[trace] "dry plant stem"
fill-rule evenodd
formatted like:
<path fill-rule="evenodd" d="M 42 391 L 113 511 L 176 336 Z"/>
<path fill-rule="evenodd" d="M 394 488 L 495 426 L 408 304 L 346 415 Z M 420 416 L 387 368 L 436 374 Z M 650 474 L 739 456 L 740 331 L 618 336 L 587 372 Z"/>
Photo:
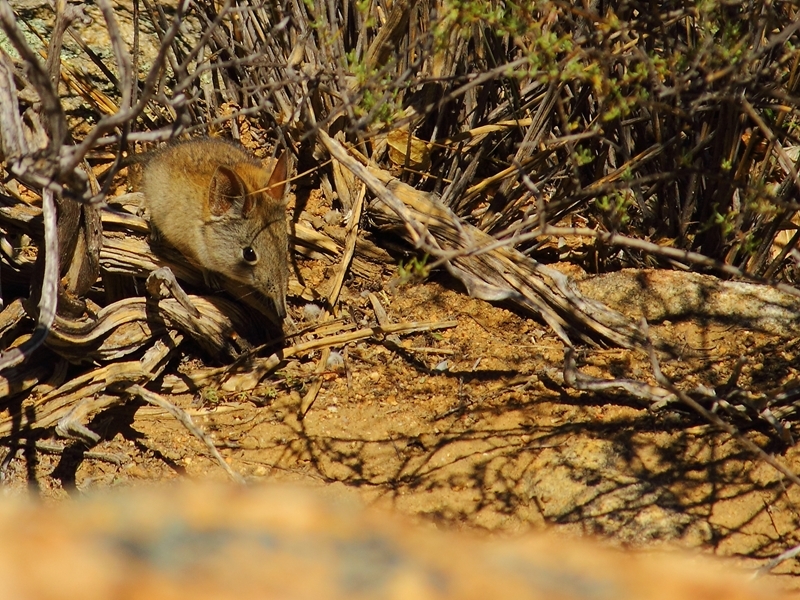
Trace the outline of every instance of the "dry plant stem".
<path fill-rule="evenodd" d="M 201 315 L 196 306 L 192 303 L 190 298 L 177 281 L 173 272 L 169 267 L 160 267 L 150 273 L 146 281 L 146 287 L 151 296 L 157 299 L 163 299 L 169 295 L 179 302 L 192 316 L 199 319 Z M 161 290 L 163 285 L 166 290 Z"/>
<path fill-rule="evenodd" d="M 350 221 L 346 235 L 344 252 L 330 293 L 328 297 L 328 305 L 333 307 L 337 304 L 340 293 L 355 250 L 366 190 L 366 186 L 362 184 L 361 189 L 351 210 Z M 302 400 L 299 414 L 301 419 L 307 414 L 316 399 L 322 384 L 322 377 L 316 376 L 309 390 Z M 327 369 L 327 363 L 330 356 L 330 347 L 325 347 L 322 352 L 315 373 L 319 375 Z M 329 318 L 326 309 L 321 316 L 321 320 Z"/>
<path fill-rule="evenodd" d="M 444 264 L 454 277 L 462 281 L 471 296 L 490 301 L 510 300 L 523 310 L 539 315 L 567 345 L 573 345 L 566 329 L 571 328 L 587 343 L 596 344 L 598 340 L 623 347 L 632 347 L 641 344 L 640 332 L 630 320 L 598 302 L 583 298 L 574 288 L 566 276 L 527 257 L 512 248 L 496 248 L 487 256 L 473 261 L 468 255 L 472 250 L 493 244 L 495 239 L 477 228 L 463 221 L 433 195 L 421 192 L 376 168 L 365 168 L 337 142 L 320 130 L 320 138 L 331 154 L 367 185 L 380 202 L 373 205 L 372 212 L 392 223 L 394 217 L 399 220 L 411 243 L 437 259 L 435 265 Z M 458 248 L 454 250 L 443 250 L 442 246 Z M 366 162 L 354 149 L 350 151 Z"/>
<path fill-rule="evenodd" d="M 148 383 L 163 373 L 170 357 L 178 347 L 183 340 L 183 335 L 174 330 L 169 332 L 158 340 L 147 350 L 139 361 L 141 368 L 141 376 L 134 373 L 134 378 L 127 381 L 121 380 L 118 386 L 110 385 L 97 394 L 85 393 L 83 397 L 65 406 L 69 411 L 59 419 L 56 425 L 56 433 L 63 437 L 76 437 L 94 444 L 99 443 L 102 438 L 85 426 L 93 416 L 105 408 L 123 403 L 127 396 L 117 394 L 117 388 L 135 383 L 142 384 Z M 78 394 L 85 391 L 81 386 L 77 386 Z M 58 394 L 64 386 L 52 393 Z M 102 378 L 95 377 L 94 379 L 103 382 Z M 114 395 L 102 392 L 114 391 Z M 48 410 L 52 403 L 47 403 Z"/>
<path fill-rule="evenodd" d="M 61 69 L 61 53 L 63 45 L 63 37 L 68 27 L 77 15 L 76 12 L 79 9 L 63 0 L 56 0 L 54 8 L 56 13 L 55 26 L 50 32 L 47 54 L 45 64 L 45 71 L 49 74 L 50 79 L 54 86 L 57 86 Z"/>
<path fill-rule="evenodd" d="M 141 398 L 152 405 L 159 407 L 165 410 L 178 420 L 186 429 L 200 440 L 206 447 L 212 456 L 231 479 L 234 482 L 241 485 L 245 484 L 244 478 L 233 470 L 226 462 L 215 446 L 213 441 L 208 435 L 195 425 L 190 415 L 180 408 L 168 401 L 160 395 L 145 389 L 139 385 L 135 385 L 128 388 L 128 392 Z"/>
<path fill-rule="evenodd" d="M 405 334 L 446 329 L 458 326 L 458 321 L 454 320 L 432 322 L 409 322 L 370 327 L 301 343 L 286 349 L 282 352 L 289 352 L 288 356 L 298 355 L 325 347 L 341 345 L 371 337 L 395 334 Z"/>
<path fill-rule="evenodd" d="M 398 198 L 388 190 L 379 179 L 348 154 L 345 148 L 337 141 L 332 138 L 323 130 L 319 130 L 318 137 L 332 157 L 341 163 L 370 188 L 369 189 L 399 217 L 403 220 L 413 243 L 418 248 L 424 247 L 425 251 L 432 250 L 428 253 L 435 253 L 432 248 L 428 248 L 426 244 L 430 235 L 425 226 L 418 222 Z"/>
<path fill-rule="evenodd" d="M 368 297 L 373 308 L 374 313 L 377 321 L 379 325 L 384 326 L 389 324 L 390 322 L 387 314 L 379 299 L 374 293 L 370 292 Z"/>
<path fill-rule="evenodd" d="M 620 389 L 650 403 L 650 409 L 657 409 L 668 403 L 676 400 L 675 395 L 669 392 L 662 387 L 654 386 L 640 381 L 620 378 L 609 380 L 598 379 L 582 373 L 577 369 L 574 348 L 569 347 L 565 349 L 564 370 L 564 380 L 567 385 L 577 390 L 599 392 L 612 389 Z"/>
<path fill-rule="evenodd" d="M 632 238 L 612 232 L 600 231 L 588 228 L 575 228 L 544 225 L 525 233 L 494 241 L 482 246 L 462 249 L 445 253 L 429 266 L 434 268 L 461 256 L 475 256 L 491 252 L 501 248 L 512 247 L 545 236 L 580 236 L 591 237 L 611 246 L 621 246 L 640 250 L 683 263 L 687 263 L 711 268 L 725 274 L 770 285 L 781 291 L 794 296 L 800 296 L 800 290 L 785 283 L 765 280 L 749 274 L 739 268 L 711 258 L 703 254 L 682 249 L 662 246 L 642 239 Z"/>
<path fill-rule="evenodd" d="M 76 378 L 33 402 L 32 409 L 34 417 L 29 420 L 26 413 L 16 414 L 0 420 L 0 436 L 8 436 L 20 428 L 31 429 L 36 428 L 43 429 L 55 426 L 60 421 L 71 414 L 81 400 L 103 392 L 107 387 L 117 384 L 129 384 L 147 377 L 139 360 L 112 364 Z"/>
<path fill-rule="evenodd" d="M 99 55 L 87 44 L 76 30 L 72 27 L 68 27 L 67 32 L 75 43 L 76 43 L 92 62 L 103 74 L 114 87 L 121 92 L 120 83 L 118 79 Z M 137 4 L 138 3 L 134 3 L 134 11 Z"/>
<path fill-rule="evenodd" d="M 330 354 L 330 347 L 326 347 L 322 349 L 315 372 L 315 374 L 308 391 L 301 400 L 298 414 L 298 418 L 302 420 L 314 404 L 322 385 L 323 381 L 321 375 L 326 369 Z M 323 314 L 327 317 L 327 311 Z"/>
<path fill-rule="evenodd" d="M 44 189 L 42 193 L 45 246 L 45 263 L 44 274 L 38 308 L 37 324 L 32 337 L 20 346 L 6 351 L 0 354 L 0 371 L 19 365 L 32 355 L 35 350 L 39 348 L 46 339 L 55 318 L 58 290 L 59 261 L 56 216 L 56 209 L 53 194 L 49 189 Z"/>
<path fill-rule="evenodd" d="M 131 106 L 134 88 L 138 86 L 133 74 L 133 60 L 123 42 L 123 38 L 117 23 L 112 5 L 109 0 L 98 0 L 98 5 L 103 15 L 111 42 L 119 75 L 117 86 L 122 97 L 119 106 L 119 111 L 128 111 Z"/>
<path fill-rule="evenodd" d="M 377 169 L 370 169 L 369 173 L 386 183 L 386 192 L 403 203 L 404 210 L 418 226 L 426 228 L 430 243 L 421 247 L 437 258 L 455 258 L 443 262 L 453 276 L 462 281 L 471 296 L 490 301 L 508 300 L 527 313 L 539 315 L 568 346 L 572 344 L 566 329 L 573 331 L 589 344 L 608 343 L 623 347 L 632 347 L 641 343 L 639 330 L 630 319 L 598 302 L 583 297 L 574 287 L 567 276 L 543 265 L 511 248 L 501 248 L 481 257 L 461 257 L 461 253 L 470 248 L 477 248 L 494 242 L 494 238 L 460 219 L 435 196 L 417 190 L 396 180 L 388 174 Z M 373 219 L 381 219 L 389 227 L 407 231 L 408 225 L 401 217 L 399 225 L 394 209 L 387 209 L 381 201 L 370 204 Z"/>
<path fill-rule="evenodd" d="M 96 369 L 65 382 L 58 387 L 45 392 L 31 403 L 27 410 L 0 418 L 0 437 L 10 435 L 16 431 L 54 427 L 69 437 L 75 437 L 96 442 L 101 438 L 83 426 L 92 416 L 107 407 L 121 402 L 117 391 L 136 383 L 143 384 L 160 375 L 172 355 L 183 340 L 183 335 L 173 330 L 157 340 L 144 354 L 140 360 L 113 363 Z"/>
<path fill-rule="evenodd" d="M 716 426 L 727 433 L 735 439 L 746 449 L 782 474 L 794 484 L 800 485 L 800 478 L 780 461 L 773 456 L 769 454 L 738 431 L 736 427 L 725 421 L 715 413 L 708 410 L 676 386 L 662 373 L 656 351 L 649 337 L 649 330 L 646 320 L 642 319 L 640 325 L 647 340 L 646 348 L 649 355 L 651 364 L 656 381 L 666 390 L 677 397 L 684 403 L 706 419 L 710 423 Z"/>
<path fill-rule="evenodd" d="M 436 225 L 440 230 L 440 237 L 452 237 L 451 243 L 471 238 L 478 234 L 485 235 L 477 229 L 471 236 L 452 211 L 442 206 L 435 205 L 423 194 L 403 183 L 396 186 L 398 192 L 407 191 L 405 201 L 400 200 L 396 192 L 390 191 L 378 175 L 378 170 L 369 170 L 348 154 L 344 147 L 321 130 L 319 136 L 329 153 L 369 187 L 370 191 L 393 213 L 399 218 L 413 245 L 436 257 L 459 256 L 459 251 L 449 253 L 442 250 L 436 238 L 430 231 L 430 227 Z M 525 285 L 511 273 L 506 277 L 515 279 L 511 286 L 486 284 L 486 277 L 477 276 L 453 265 L 449 260 L 443 258 L 440 262 L 444 263 L 455 277 L 462 281 L 471 295 L 486 300 L 520 299 L 521 295 L 515 285 Z M 567 345 L 572 344 L 563 326 L 567 323 L 547 307 L 538 304 L 537 311 Z M 416 204 L 413 211 L 406 204 L 412 202 Z M 394 178 L 383 174 L 387 182 Z M 626 345 L 620 337 L 616 343 Z M 491 265 L 491 269 L 497 273 L 496 265 Z M 476 265 L 479 270 L 486 266 Z M 475 246 L 471 242 L 467 247 Z"/>
<path fill-rule="evenodd" d="M 484 72 L 476 76 L 470 81 L 455 89 L 436 101 L 435 106 L 427 107 L 421 112 L 428 113 L 437 110 L 444 110 L 447 105 L 454 100 L 464 95 L 472 89 L 514 70 L 518 67 L 522 67 L 530 62 L 529 57 L 525 57 L 506 63 Z"/>

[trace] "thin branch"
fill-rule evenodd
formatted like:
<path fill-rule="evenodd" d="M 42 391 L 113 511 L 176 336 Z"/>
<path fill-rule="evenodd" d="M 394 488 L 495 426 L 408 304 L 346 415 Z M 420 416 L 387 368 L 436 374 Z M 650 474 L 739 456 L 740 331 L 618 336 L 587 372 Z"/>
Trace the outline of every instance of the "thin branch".
<path fill-rule="evenodd" d="M 38 94 L 42 103 L 42 112 L 47 119 L 48 131 L 51 137 L 50 147 L 56 149 L 60 148 L 66 138 L 67 132 L 66 120 L 59 100 L 48 74 L 41 64 L 37 55 L 26 42 L 17 25 L 16 19 L 9 3 L 3 0 L 0 4 L 0 26 L 26 65 L 27 70 L 30 81 Z"/>
<path fill-rule="evenodd" d="M 41 294 L 39 299 L 37 325 L 31 338 L 18 347 L 7 350 L 0 355 L 0 371 L 17 366 L 26 360 L 40 347 L 47 337 L 55 318 L 58 292 L 59 259 L 56 216 L 56 209 L 52 191 L 45 189 L 42 194 L 45 246 L 45 266 Z"/>
<path fill-rule="evenodd" d="M 162 396 L 146 389 L 139 385 L 134 385 L 127 389 L 132 394 L 137 395 L 148 403 L 163 409 L 169 413 L 181 423 L 185 428 L 202 442 L 219 465 L 234 482 L 241 485 L 245 484 L 244 478 L 233 470 L 220 454 L 211 438 L 201 429 L 194 423 L 190 415 L 183 410 L 167 400 Z"/>
<path fill-rule="evenodd" d="M 71 173 L 83 159 L 89 150 L 95 147 L 99 139 L 113 129 L 133 120 L 144 110 L 153 97 L 160 73 L 164 66 L 164 60 L 170 44 L 179 31 L 183 16 L 191 0 L 183 0 L 178 4 L 178 9 L 170 27 L 162 41 L 159 51 L 145 81 L 141 95 L 136 105 L 126 110 L 122 109 L 116 114 L 103 117 L 78 146 L 65 148 L 60 159 L 60 173 Z M 123 55 L 127 55 L 126 51 L 119 49 L 114 52 Z M 117 43 L 121 43 L 121 37 Z"/>

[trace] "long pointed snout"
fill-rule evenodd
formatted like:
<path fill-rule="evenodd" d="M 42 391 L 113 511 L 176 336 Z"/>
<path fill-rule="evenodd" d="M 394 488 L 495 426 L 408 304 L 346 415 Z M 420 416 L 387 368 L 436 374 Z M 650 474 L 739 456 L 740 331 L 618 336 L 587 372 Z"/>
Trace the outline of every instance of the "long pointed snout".
<path fill-rule="evenodd" d="M 281 295 L 272 298 L 272 303 L 276 313 L 277 317 L 282 320 L 287 316 L 287 312 L 286 301 L 285 296 Z"/>

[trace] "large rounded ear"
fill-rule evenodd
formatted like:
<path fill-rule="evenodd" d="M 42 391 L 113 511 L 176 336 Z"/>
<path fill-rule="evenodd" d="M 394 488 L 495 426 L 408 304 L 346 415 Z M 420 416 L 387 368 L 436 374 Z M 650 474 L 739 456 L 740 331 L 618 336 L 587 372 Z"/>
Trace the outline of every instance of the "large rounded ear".
<path fill-rule="evenodd" d="M 288 162 L 289 153 L 285 150 L 276 162 L 267 185 L 266 194 L 275 200 L 279 201 L 283 200 L 288 183 L 287 176 L 289 167 Z"/>
<path fill-rule="evenodd" d="M 210 182 L 208 194 L 208 209 L 212 215 L 218 217 L 223 215 L 229 211 L 236 202 L 241 203 L 245 193 L 245 185 L 241 177 L 228 167 L 223 166 L 219 166 L 215 171 Z"/>

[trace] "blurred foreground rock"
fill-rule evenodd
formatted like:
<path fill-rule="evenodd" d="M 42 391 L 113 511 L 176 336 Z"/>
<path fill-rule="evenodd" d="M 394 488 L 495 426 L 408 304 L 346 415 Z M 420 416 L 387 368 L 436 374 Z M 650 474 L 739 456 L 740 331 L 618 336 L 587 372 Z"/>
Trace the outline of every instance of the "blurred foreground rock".
<path fill-rule="evenodd" d="M 698 557 L 617 552 L 589 543 L 540 534 L 509 540 L 436 530 L 433 526 L 416 527 L 383 512 L 366 510 L 353 500 L 323 491 L 288 487 L 259 487 L 243 488 L 187 483 L 179 485 L 116 491 L 48 506 L 19 497 L 0 500 L 0 598 L 29 599 L 223 599 L 276 598 L 287 599 L 338 598 L 435 599 L 652 599 L 767 599 L 785 597 L 770 589 L 770 581 L 749 582 L 744 574 L 726 571 L 721 563 Z"/>

